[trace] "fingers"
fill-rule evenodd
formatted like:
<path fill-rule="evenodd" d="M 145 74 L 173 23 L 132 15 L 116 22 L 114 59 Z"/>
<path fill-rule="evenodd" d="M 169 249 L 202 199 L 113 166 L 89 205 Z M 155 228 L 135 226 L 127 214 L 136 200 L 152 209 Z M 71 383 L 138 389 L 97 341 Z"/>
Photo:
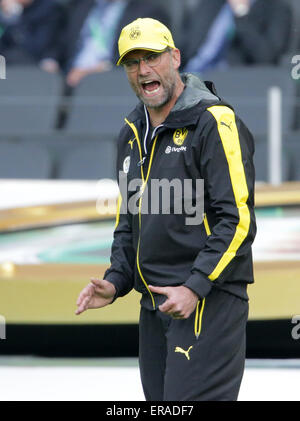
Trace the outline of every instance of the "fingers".
<path fill-rule="evenodd" d="M 155 287 L 151 285 L 149 285 L 149 289 L 153 292 L 159 294 L 167 296 L 168 298 L 163 304 L 159 306 L 159 310 L 164 313 L 171 316 L 175 319 L 180 319 L 184 317 L 181 313 L 180 309 L 178 309 L 178 306 L 176 302 L 175 302 L 168 296 L 171 295 L 172 291 L 173 290 L 168 287 Z"/>
<path fill-rule="evenodd" d="M 185 314 L 178 310 L 173 305 L 169 304 L 167 302 L 163 304 L 164 305 L 159 306 L 159 310 L 165 314 L 169 315 L 170 316 L 174 319 L 182 319 L 186 318 Z M 163 306 L 166 304 L 167 303 L 167 306 Z"/>
<path fill-rule="evenodd" d="M 147 286 L 149 287 L 150 291 L 156 293 L 168 296 L 169 288 L 167 287 L 155 287 L 151 285 Z"/>
<path fill-rule="evenodd" d="M 94 290 L 95 293 L 100 295 L 103 297 L 108 298 L 111 297 L 112 299 L 116 292 L 115 286 L 111 283 L 105 280 L 96 278 L 91 278 L 91 285 L 93 286 Z"/>
<path fill-rule="evenodd" d="M 188 318 L 190 314 L 189 312 L 185 310 L 185 308 L 182 303 L 176 300 L 173 299 L 175 298 L 169 297 L 164 303 L 159 306 L 159 310 L 164 313 L 170 316 L 174 319 L 184 319 Z"/>
<path fill-rule="evenodd" d="M 82 313 L 83 312 L 88 309 L 88 305 L 91 297 L 89 296 L 85 296 L 87 297 L 83 298 L 81 302 L 78 306 L 77 310 L 75 312 L 76 315 L 78 315 Z"/>
<path fill-rule="evenodd" d="M 79 305 L 80 305 L 83 299 L 85 299 L 85 297 L 90 296 L 93 294 L 95 287 L 93 284 L 88 284 L 81 292 L 78 297 L 76 304 Z"/>
<path fill-rule="evenodd" d="M 185 316 L 180 307 L 178 303 L 175 302 L 171 299 L 167 299 L 163 304 L 159 306 L 159 310 L 164 313 L 171 316 L 174 319 L 181 319 L 185 318 Z"/>
<path fill-rule="evenodd" d="M 195 309 L 199 298 L 195 293 L 188 288 L 183 285 L 182 286 L 172 287 L 153 287 L 150 289 L 154 292 L 163 293 L 167 296 L 167 300 L 163 304 L 159 306 L 159 310 L 175 319 L 187 319 L 192 313 Z"/>
<path fill-rule="evenodd" d="M 81 301 L 87 296 L 91 296 L 95 291 L 96 287 L 101 288 L 102 285 L 100 280 L 97 278 L 90 278 L 91 282 L 83 289 L 79 295 L 79 296 L 76 303 L 78 305 L 80 305 Z"/>
<path fill-rule="evenodd" d="M 107 281 L 103 280 L 104 279 L 94 278 L 90 278 L 91 281 L 90 285 L 95 289 L 93 290 L 99 293 L 103 293 L 106 289 L 107 285 Z"/>
<path fill-rule="evenodd" d="M 102 287 L 103 285 L 103 281 L 98 278 L 96 278 L 92 277 L 91 279 L 90 277 L 91 284 L 96 287 Z"/>
<path fill-rule="evenodd" d="M 164 303 L 159 306 L 159 310 L 167 314 L 171 314 L 172 312 L 177 311 L 174 308 L 174 303 L 169 299 L 167 299 Z"/>
<path fill-rule="evenodd" d="M 116 291 L 114 285 L 105 280 L 99 279 L 94 277 L 90 279 L 91 282 L 83 289 L 79 295 L 76 303 L 77 307 L 75 314 L 78 315 L 84 311 L 90 308 L 98 308 L 102 307 L 112 301 Z"/>
<path fill-rule="evenodd" d="M 76 304 L 78 308 L 75 312 L 76 316 L 80 314 L 88 308 L 88 304 L 94 293 L 96 288 L 96 286 L 92 281 L 93 280 L 94 282 L 96 278 L 91 278 L 91 282 L 82 290 L 77 299 Z"/>

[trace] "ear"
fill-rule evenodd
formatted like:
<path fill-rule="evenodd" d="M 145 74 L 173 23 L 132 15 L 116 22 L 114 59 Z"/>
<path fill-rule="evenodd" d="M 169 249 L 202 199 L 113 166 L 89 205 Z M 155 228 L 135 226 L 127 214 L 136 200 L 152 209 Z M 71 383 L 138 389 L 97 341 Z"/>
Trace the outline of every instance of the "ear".
<path fill-rule="evenodd" d="M 172 60 L 174 69 L 177 70 L 178 70 L 181 64 L 181 54 L 179 49 L 172 49 L 171 52 Z"/>

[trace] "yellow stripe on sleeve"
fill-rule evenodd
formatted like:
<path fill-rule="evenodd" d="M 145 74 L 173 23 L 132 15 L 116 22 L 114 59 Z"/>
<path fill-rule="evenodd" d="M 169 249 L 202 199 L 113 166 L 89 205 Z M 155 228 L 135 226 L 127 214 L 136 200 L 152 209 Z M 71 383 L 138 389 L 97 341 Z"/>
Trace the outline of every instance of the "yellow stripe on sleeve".
<path fill-rule="evenodd" d="M 213 271 L 208 277 L 212 281 L 218 278 L 223 271 L 235 256 L 238 250 L 248 233 L 250 225 L 250 213 L 247 204 L 248 195 L 249 195 L 244 168 L 243 163 L 238 131 L 236 125 L 234 112 L 229 108 L 225 106 L 213 106 L 207 109 L 214 117 L 217 123 L 220 137 L 228 164 L 229 171 L 232 187 L 239 216 L 239 221 L 233 238 L 229 246 Z"/>
<path fill-rule="evenodd" d="M 120 210 L 122 201 L 122 197 L 121 194 L 119 194 L 117 202 L 116 219 L 115 225 L 115 229 L 117 228 L 119 223 L 120 217 Z"/>

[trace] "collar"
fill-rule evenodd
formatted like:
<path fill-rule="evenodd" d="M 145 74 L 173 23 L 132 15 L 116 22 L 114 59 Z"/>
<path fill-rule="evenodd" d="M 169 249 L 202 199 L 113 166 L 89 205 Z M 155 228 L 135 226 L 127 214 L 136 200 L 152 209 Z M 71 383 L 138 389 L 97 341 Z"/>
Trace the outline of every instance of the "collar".
<path fill-rule="evenodd" d="M 182 80 L 185 85 L 185 88 L 165 121 L 163 125 L 167 127 L 174 128 L 197 124 L 200 116 L 200 108 L 206 109 L 208 105 L 219 103 L 220 99 L 217 95 L 214 86 L 211 82 L 204 82 L 196 75 L 189 73 L 182 73 L 181 76 Z M 134 110 L 128 115 L 127 119 L 133 123 L 140 119 L 145 124 L 145 106 L 141 101 Z"/>

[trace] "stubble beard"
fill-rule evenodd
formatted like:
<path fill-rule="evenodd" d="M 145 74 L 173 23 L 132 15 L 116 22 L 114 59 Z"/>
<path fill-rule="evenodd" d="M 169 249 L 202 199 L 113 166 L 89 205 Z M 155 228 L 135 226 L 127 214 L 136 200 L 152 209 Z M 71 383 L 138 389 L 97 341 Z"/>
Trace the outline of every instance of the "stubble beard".
<path fill-rule="evenodd" d="M 159 109 L 161 108 L 170 102 L 174 95 L 176 86 L 176 82 L 175 73 L 171 75 L 171 77 L 163 84 L 161 81 L 161 86 L 164 90 L 163 96 L 159 102 L 154 98 L 149 100 L 139 93 L 139 92 L 136 86 L 132 83 L 131 84 L 132 88 L 134 91 L 139 100 L 148 108 L 153 109 Z"/>

